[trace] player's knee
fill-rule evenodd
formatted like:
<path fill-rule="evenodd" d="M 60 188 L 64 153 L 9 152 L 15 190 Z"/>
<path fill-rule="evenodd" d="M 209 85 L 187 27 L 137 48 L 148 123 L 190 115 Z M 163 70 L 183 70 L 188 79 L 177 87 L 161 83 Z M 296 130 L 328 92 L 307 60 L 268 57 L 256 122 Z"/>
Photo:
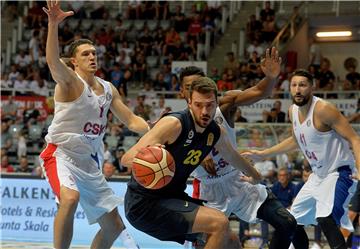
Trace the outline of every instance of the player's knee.
<path fill-rule="evenodd" d="M 217 217 L 214 222 L 214 228 L 216 232 L 227 232 L 229 228 L 229 222 L 228 218 L 224 215 L 221 215 Z"/>
<path fill-rule="evenodd" d="M 279 209 L 278 208 L 277 213 L 281 218 L 282 216 L 281 228 L 282 232 L 287 233 L 285 234 L 293 235 L 295 232 L 297 225 L 296 219 L 295 219 L 293 215 L 292 215 L 285 209 Z"/>
<path fill-rule="evenodd" d="M 111 222 L 109 222 L 102 228 L 107 236 L 114 237 L 118 237 L 120 234 L 125 228 L 124 224 L 123 223 L 120 218 L 119 219 L 115 219 Z"/>
<path fill-rule="evenodd" d="M 69 195 L 65 195 L 61 196 L 60 202 L 59 207 L 60 205 L 60 208 L 66 209 L 70 211 L 75 211 L 77 207 L 79 200 L 79 195 L 77 194 L 67 194 Z"/>
<path fill-rule="evenodd" d="M 326 217 L 320 217 L 316 218 L 317 221 L 321 228 L 331 227 L 336 226 L 336 224 L 332 216 L 330 215 Z"/>

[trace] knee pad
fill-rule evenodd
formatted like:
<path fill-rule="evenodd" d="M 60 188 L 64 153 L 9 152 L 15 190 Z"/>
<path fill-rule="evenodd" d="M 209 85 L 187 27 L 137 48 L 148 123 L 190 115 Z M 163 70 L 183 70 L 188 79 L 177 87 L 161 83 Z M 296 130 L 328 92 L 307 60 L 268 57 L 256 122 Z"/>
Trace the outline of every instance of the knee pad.
<path fill-rule="evenodd" d="M 293 234 L 295 231 L 297 224 L 296 220 L 289 212 L 289 211 L 284 208 L 280 208 L 276 210 L 276 214 L 283 218 L 282 225 L 283 232 L 285 232 L 289 234 Z"/>
<path fill-rule="evenodd" d="M 316 218 L 316 219 L 322 229 L 324 227 L 335 226 L 333 225 L 337 226 L 337 225 L 335 221 L 331 215 L 330 215 L 326 217 L 322 217 Z"/>

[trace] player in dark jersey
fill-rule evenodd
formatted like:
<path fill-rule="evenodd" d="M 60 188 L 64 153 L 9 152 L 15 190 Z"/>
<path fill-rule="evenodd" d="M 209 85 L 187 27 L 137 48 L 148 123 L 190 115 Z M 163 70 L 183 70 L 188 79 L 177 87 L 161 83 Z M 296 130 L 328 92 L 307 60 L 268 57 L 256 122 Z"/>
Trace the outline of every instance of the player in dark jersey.
<path fill-rule="evenodd" d="M 239 242 L 225 245 L 224 242 L 236 242 L 229 239 L 230 234 L 229 221 L 223 213 L 215 209 L 203 206 L 199 201 L 191 198 L 185 193 L 186 183 L 189 176 L 214 147 L 225 155 L 227 160 L 240 170 L 252 178 L 254 183 L 260 182 L 260 175 L 231 145 L 224 130 L 219 127 L 213 120 L 217 104 L 217 90 L 215 82 L 206 77 L 201 77 L 193 82 L 190 88 L 189 106 L 186 110 L 169 114 L 159 120 L 156 125 L 133 146 L 122 158 L 122 164 L 127 167 L 131 167 L 134 157 L 140 149 L 150 145 L 163 144 L 173 157 L 176 165 L 175 174 L 171 182 L 166 186 L 158 190 L 146 189 L 136 182 L 132 176 L 130 180 L 125 198 L 125 211 L 127 219 L 136 228 L 158 239 L 183 243 L 187 240 L 194 241 L 196 234 L 202 233 L 207 235 L 207 241 L 204 248 L 239 248 Z"/>

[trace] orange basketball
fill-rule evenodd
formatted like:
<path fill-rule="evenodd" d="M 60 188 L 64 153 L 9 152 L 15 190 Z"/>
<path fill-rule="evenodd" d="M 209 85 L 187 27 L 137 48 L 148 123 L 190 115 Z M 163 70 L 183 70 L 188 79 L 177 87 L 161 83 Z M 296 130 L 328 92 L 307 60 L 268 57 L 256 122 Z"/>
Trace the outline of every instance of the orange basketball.
<path fill-rule="evenodd" d="M 134 158 L 133 163 L 132 173 L 137 182 L 144 187 L 150 189 L 159 189 L 167 185 L 171 180 L 174 175 L 175 169 L 175 164 L 174 160 L 172 156 L 168 151 L 161 147 L 157 146 L 150 146 L 140 150 Z"/>

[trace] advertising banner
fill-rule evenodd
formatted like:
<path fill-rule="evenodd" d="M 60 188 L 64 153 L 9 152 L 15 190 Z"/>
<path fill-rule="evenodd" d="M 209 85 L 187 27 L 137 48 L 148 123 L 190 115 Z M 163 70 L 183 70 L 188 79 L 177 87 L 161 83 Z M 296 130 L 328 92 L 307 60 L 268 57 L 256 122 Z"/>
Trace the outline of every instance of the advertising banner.
<path fill-rule="evenodd" d="M 51 243 L 53 239 L 53 224 L 57 209 L 53 193 L 46 180 L 42 179 L 2 178 L 1 179 L 1 210 L 0 231 L 2 240 L 28 241 L 37 242 L 46 242 Z M 79 205 L 75 214 L 74 225 L 74 230 L 72 244 L 85 245 L 90 245 L 92 240 L 99 229 L 98 224 L 89 225 L 83 209 Z M 120 214 L 128 230 L 138 243 L 141 248 L 159 248 L 159 244 L 161 248 L 184 248 L 180 244 L 169 242 L 162 242 L 133 228 L 126 219 L 124 213 L 124 206 L 122 203 L 118 208 Z M 124 197 L 125 195 L 127 184 L 126 182 L 109 182 L 110 186 L 118 196 Z M 118 238 L 114 246 L 121 248 L 122 244 Z M 190 194 L 193 191 L 190 185 L 187 190 Z"/>

